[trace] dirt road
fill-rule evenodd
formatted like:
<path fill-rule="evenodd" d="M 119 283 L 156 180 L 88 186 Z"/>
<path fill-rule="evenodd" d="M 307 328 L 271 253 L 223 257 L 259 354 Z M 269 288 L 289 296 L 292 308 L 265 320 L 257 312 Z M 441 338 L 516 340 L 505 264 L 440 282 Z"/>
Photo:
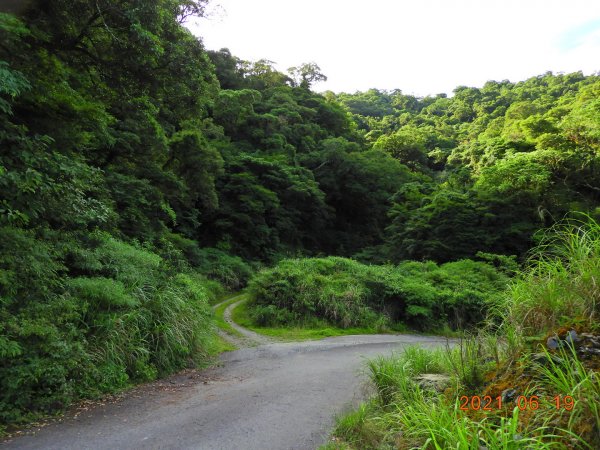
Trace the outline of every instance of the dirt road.
<path fill-rule="evenodd" d="M 366 375 L 362 372 L 364 359 L 401 350 L 407 345 L 416 343 L 426 346 L 444 345 L 446 339 L 411 335 L 366 335 L 329 338 L 323 340 L 295 343 L 269 343 L 222 354 L 220 367 L 197 372 L 189 372 L 132 390 L 119 401 L 99 406 L 41 429 L 33 435 L 19 437 L 6 444 L 6 448 L 23 449 L 165 449 L 258 450 L 313 449 L 325 442 L 336 413 L 342 412 L 360 400 L 364 394 Z"/>

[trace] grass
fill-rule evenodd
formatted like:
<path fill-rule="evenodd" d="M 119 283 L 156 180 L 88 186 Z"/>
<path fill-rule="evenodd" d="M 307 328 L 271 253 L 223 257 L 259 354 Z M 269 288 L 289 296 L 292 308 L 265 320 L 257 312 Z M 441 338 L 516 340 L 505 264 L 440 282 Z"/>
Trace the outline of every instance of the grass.
<path fill-rule="evenodd" d="M 214 306 L 220 303 L 229 299 L 233 296 L 235 296 L 240 295 L 234 292 L 225 292 L 220 295 L 218 295 L 214 296 L 209 299 L 209 304 L 210 306 Z"/>
<path fill-rule="evenodd" d="M 505 303 L 491 313 L 488 327 L 463 340 L 452 349 L 428 350 L 409 348 L 402 354 L 368 361 L 368 367 L 377 395 L 354 412 L 338 418 L 331 440 L 323 449 L 457 449 L 584 449 L 600 448 L 600 359 L 597 355 L 582 360 L 573 346 L 566 345 L 555 351 L 546 350 L 546 337 L 556 334 L 563 336 L 567 329 L 598 332 L 598 306 L 600 302 L 600 225 L 590 219 L 589 223 L 569 222 L 549 230 L 533 254 L 528 267 L 514 282 L 506 294 Z M 518 391 L 517 395 L 540 399 L 535 408 L 520 410 L 515 400 L 505 400 L 500 410 L 461 409 L 460 397 L 474 395 L 495 397 L 508 388 Z M 419 373 L 438 373 L 449 374 L 451 381 L 443 391 L 421 388 L 415 378 Z M 553 398 L 573 397 L 572 410 L 556 407 Z"/>
<path fill-rule="evenodd" d="M 218 355 L 224 352 L 232 351 L 237 350 L 237 347 L 222 337 L 221 336 L 217 336 L 215 340 L 213 355 Z"/>
<path fill-rule="evenodd" d="M 232 296 L 228 299 L 223 301 L 214 309 L 215 321 L 216 325 L 224 331 L 235 336 L 240 337 L 243 335 L 233 328 L 230 324 L 225 321 L 224 316 L 224 312 L 227 308 L 227 307 L 236 302 L 241 300 L 245 294 L 239 294 L 239 293 Z"/>
<path fill-rule="evenodd" d="M 574 430 L 577 434 L 589 436 L 594 433 L 593 424 L 596 423 L 596 433 L 597 443 L 600 444 L 600 378 L 598 373 L 586 367 L 578 357 L 574 348 L 569 347 L 558 350 L 559 359 L 555 360 L 549 352 L 545 351 L 547 362 L 538 367 L 540 378 L 545 381 L 545 388 L 554 395 L 560 395 L 563 399 L 569 396 L 573 398 L 573 407 L 571 411 L 561 410 L 563 421 L 567 421 L 567 425 L 570 430 Z"/>
<path fill-rule="evenodd" d="M 252 315 L 255 323 L 265 327 L 297 326 L 304 327 L 314 321 L 322 321 L 340 328 L 375 328 L 382 330 L 393 328 L 400 323 L 414 330 L 429 331 L 446 326 L 453 329 L 462 329 L 479 324 L 485 319 L 488 308 L 497 301 L 509 278 L 489 264 L 468 260 L 447 263 L 439 266 L 432 262 L 406 261 L 398 265 L 366 265 L 350 259 L 338 257 L 321 258 L 300 258 L 283 260 L 273 267 L 259 272 L 249 283 L 248 291 L 252 299 Z"/>
<path fill-rule="evenodd" d="M 362 334 L 373 334 L 381 332 L 372 328 L 339 328 L 328 325 L 309 327 L 311 328 L 293 327 L 261 327 L 256 325 L 251 319 L 247 302 L 243 302 L 234 309 L 232 313 L 232 319 L 238 324 L 255 332 L 282 340 L 287 341 L 295 341 L 314 340 L 329 337 Z"/>
<path fill-rule="evenodd" d="M 536 394 L 542 398 L 538 384 L 546 389 L 575 396 L 576 408 L 567 416 L 565 410 L 557 411 L 551 400 L 540 401 L 539 411 L 521 410 L 513 403 L 487 413 L 480 410 L 461 411 L 459 397 L 469 390 L 464 380 L 454 370 L 455 362 L 463 350 L 460 346 L 451 349 L 426 350 L 416 347 L 408 347 L 404 353 L 385 358 L 381 357 L 368 362 L 370 377 L 378 394 L 374 399 L 361 405 L 357 410 L 337 418 L 331 441 L 321 449 L 375 449 L 386 448 L 409 449 L 415 448 L 440 450 L 449 448 L 478 450 L 482 447 L 490 449 L 535 449 L 594 448 L 583 436 L 589 439 L 590 423 L 597 422 L 597 408 L 599 396 L 597 377 L 592 376 L 581 364 L 546 365 L 540 372 L 535 385 L 522 393 L 530 398 Z M 414 378 L 420 374 L 439 372 L 449 375 L 452 381 L 443 392 L 420 387 Z M 566 447 L 567 442 L 574 447 Z"/>
<path fill-rule="evenodd" d="M 525 274 L 513 283 L 507 304 L 508 318 L 516 328 L 523 328 L 522 333 L 530 335 L 542 332 L 554 328 L 571 324 L 574 320 L 598 327 L 598 322 L 593 319 L 597 316 L 600 304 L 600 224 L 589 219 L 585 222 L 577 220 L 557 225 L 541 234 L 541 243 L 532 253 L 528 269 Z"/>
<path fill-rule="evenodd" d="M 316 320 L 312 325 L 303 327 L 295 326 L 266 327 L 257 325 L 252 319 L 250 315 L 250 309 L 247 302 L 243 302 L 232 311 L 232 319 L 238 324 L 257 333 L 284 341 L 297 341 L 316 340 L 329 337 L 353 335 L 368 334 L 396 334 L 408 331 L 399 324 L 393 329 L 374 327 L 370 328 L 362 327 L 340 328 L 324 323 L 320 324 Z M 217 318 L 217 322 L 221 328 L 229 327 L 235 333 L 239 334 L 237 331 L 232 329 L 229 324 L 223 321 L 222 317 L 224 309 L 235 301 L 230 300 L 215 311 Z M 449 337 L 459 337 L 463 334 L 458 331 L 453 331 L 446 327 L 429 334 L 439 335 Z M 235 297 L 236 302 L 240 297 Z M 417 333 L 412 330 L 411 333 Z"/>

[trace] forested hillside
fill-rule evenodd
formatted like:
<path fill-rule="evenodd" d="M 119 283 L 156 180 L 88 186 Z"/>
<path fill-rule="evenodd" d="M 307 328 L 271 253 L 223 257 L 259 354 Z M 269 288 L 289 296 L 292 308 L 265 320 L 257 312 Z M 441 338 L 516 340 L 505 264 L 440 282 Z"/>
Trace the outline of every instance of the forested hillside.
<path fill-rule="evenodd" d="M 391 260 L 410 259 L 429 259 L 444 261 L 473 256 L 479 251 L 522 256 L 531 246 L 531 236 L 538 229 L 549 225 L 573 211 L 586 211 L 597 215 L 600 197 L 599 150 L 600 85 L 598 76 L 583 77 L 581 73 L 558 75 L 549 73 L 518 83 L 490 81 L 481 88 L 457 87 L 451 99 L 444 95 L 420 99 L 397 92 L 380 92 L 376 90 L 351 95 L 341 94 L 338 98 L 351 112 L 368 147 L 389 154 L 420 176 L 415 182 L 406 183 L 393 195 L 387 215 L 389 222 L 383 237 L 385 244 L 382 253 Z"/>
<path fill-rule="evenodd" d="M 0 14 L 0 423 L 13 422 L 63 408 L 76 399 L 111 391 L 203 361 L 216 348 L 209 302 L 225 290 L 243 288 L 255 269 L 291 257 L 332 255 L 352 257 L 364 263 L 398 263 L 406 259 L 443 264 L 471 257 L 508 270 L 534 245 L 534 232 L 576 210 L 600 217 L 600 76 L 560 75 L 549 73 L 518 83 L 490 81 L 480 88 L 458 87 L 452 96 L 420 97 L 374 90 L 351 94 L 315 93 L 310 86 L 324 77 L 316 63 L 306 63 L 281 74 L 270 61 L 244 62 L 225 49 L 210 51 L 183 26 L 187 17 L 204 14 L 205 0 L 33 1 L 20 14 Z"/>

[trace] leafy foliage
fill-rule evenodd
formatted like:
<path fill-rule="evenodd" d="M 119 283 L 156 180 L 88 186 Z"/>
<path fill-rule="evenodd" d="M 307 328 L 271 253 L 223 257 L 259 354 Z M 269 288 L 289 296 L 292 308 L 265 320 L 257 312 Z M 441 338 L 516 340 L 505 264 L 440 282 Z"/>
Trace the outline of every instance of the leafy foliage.
<path fill-rule="evenodd" d="M 316 317 L 346 327 L 356 323 L 375 328 L 401 322 L 420 328 L 475 325 L 514 265 L 535 244 L 534 232 L 573 211 L 599 215 L 599 76 L 545 74 L 519 83 L 490 81 L 480 88 L 458 87 L 451 98 L 444 95 L 423 98 L 376 90 L 352 94 L 316 94 L 310 85 L 326 78 L 315 62 L 299 64 L 284 75 L 269 60 L 243 61 L 225 49 L 210 51 L 182 25 L 190 15 L 203 15 L 206 0 L 32 1 L 23 6 L 20 17 L 0 13 L 0 417 L 5 422 L 59 409 L 77 398 L 115 389 L 177 369 L 209 352 L 211 322 L 205 302 L 224 290 L 244 287 L 258 266 L 282 262 L 253 281 L 256 317 L 265 322 L 297 323 Z M 375 267 L 340 258 L 284 259 L 335 254 L 386 265 Z M 478 258 L 495 264 L 500 274 L 484 263 L 466 260 Z"/>
<path fill-rule="evenodd" d="M 199 361 L 210 351 L 212 331 L 208 302 L 210 294 L 202 278 L 193 274 L 174 273 L 163 268 L 164 261 L 158 255 L 115 239 L 104 233 L 92 234 L 86 245 L 73 246 L 77 241 L 63 242 L 53 248 L 28 232 L 12 228 L 3 228 L 2 248 L 0 266 L 1 279 L 0 328 L 1 379 L 0 418 L 9 422 L 40 413 L 46 413 L 65 406 L 75 399 L 118 389 L 136 381 L 144 381 L 186 366 L 193 360 Z M 79 276 L 67 277 L 61 259 L 68 262 L 71 271 Z M 62 255 L 55 253 L 60 246 L 67 252 Z"/>
<path fill-rule="evenodd" d="M 380 248 L 393 262 L 408 258 L 444 261 L 475 256 L 478 251 L 523 256 L 534 243 L 532 237 L 535 232 L 572 211 L 594 212 L 600 199 L 596 186 L 600 184 L 595 167 L 598 163 L 598 143 L 594 133 L 598 122 L 596 93 L 600 82 L 597 76 L 584 77 L 580 72 L 561 76 L 548 73 L 517 83 L 490 81 L 481 88 L 457 87 L 452 98 L 441 96 L 420 99 L 397 91 L 387 92 L 372 90 L 365 93 L 341 94 L 337 97 L 353 115 L 364 137 L 373 147 L 388 153 L 411 169 L 427 177 L 414 184 L 404 184 L 394 195 L 389 213 L 391 220 L 384 237 L 385 245 Z"/>
<path fill-rule="evenodd" d="M 446 264 L 439 266 L 434 263 L 405 262 L 397 266 L 368 266 L 349 259 L 334 257 L 324 258 L 283 260 L 274 268 L 264 270 L 251 280 L 249 290 L 253 298 L 251 307 L 256 320 L 263 325 L 294 324 L 308 323 L 316 318 L 346 328 L 356 326 L 372 326 L 377 323 L 381 327 L 405 324 L 418 329 L 429 329 L 450 326 L 454 328 L 465 328 L 480 323 L 486 315 L 486 309 L 493 305 L 506 285 L 507 277 L 485 263 L 466 260 Z"/>
<path fill-rule="evenodd" d="M 322 448 L 467 448 L 484 445 L 489 448 L 597 448 L 600 442 L 600 383 L 598 379 L 598 357 L 587 354 L 592 348 L 583 330 L 597 331 L 598 327 L 598 288 L 592 280 L 598 277 L 598 244 L 600 240 L 598 223 L 588 217 L 581 217 L 577 220 L 566 221 L 544 231 L 541 242 L 530 255 L 529 264 L 513 281 L 495 308 L 490 309 L 491 327 L 487 327 L 445 349 L 425 349 L 410 347 L 399 354 L 368 361 L 367 366 L 377 396 L 354 412 L 338 419 L 331 445 Z M 482 414 L 485 395 L 498 402 Z M 552 350 L 547 343 L 548 335 L 562 343 Z M 573 402 L 567 408 L 557 407 L 557 401 L 566 398 Z M 571 336 L 575 328 L 582 331 L 575 339 L 565 339 L 558 336 Z M 512 400 L 503 394 L 514 388 L 517 393 Z M 439 373 L 445 374 L 437 386 L 431 384 Z M 523 398 L 527 398 L 529 406 L 523 407 Z"/>

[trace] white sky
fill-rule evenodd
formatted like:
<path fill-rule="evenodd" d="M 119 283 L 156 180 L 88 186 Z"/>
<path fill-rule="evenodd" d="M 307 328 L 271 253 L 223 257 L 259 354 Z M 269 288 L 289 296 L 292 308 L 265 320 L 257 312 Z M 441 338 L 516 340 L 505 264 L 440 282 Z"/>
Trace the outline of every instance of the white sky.
<path fill-rule="evenodd" d="M 235 56 L 252 61 L 264 58 L 275 62 L 278 69 L 285 72 L 288 67 L 313 61 L 319 65 L 329 81 L 313 86 L 316 91 L 352 92 L 371 88 L 400 89 L 406 94 L 425 95 L 445 92 L 449 94 L 459 85 L 482 86 L 488 79 L 518 81 L 550 70 L 554 72 L 570 72 L 581 70 L 587 75 L 600 70 L 600 0 L 282 0 L 211 0 L 211 17 L 197 20 L 188 25 L 194 34 L 203 38 L 206 49 L 217 50 L 226 46 Z"/>

